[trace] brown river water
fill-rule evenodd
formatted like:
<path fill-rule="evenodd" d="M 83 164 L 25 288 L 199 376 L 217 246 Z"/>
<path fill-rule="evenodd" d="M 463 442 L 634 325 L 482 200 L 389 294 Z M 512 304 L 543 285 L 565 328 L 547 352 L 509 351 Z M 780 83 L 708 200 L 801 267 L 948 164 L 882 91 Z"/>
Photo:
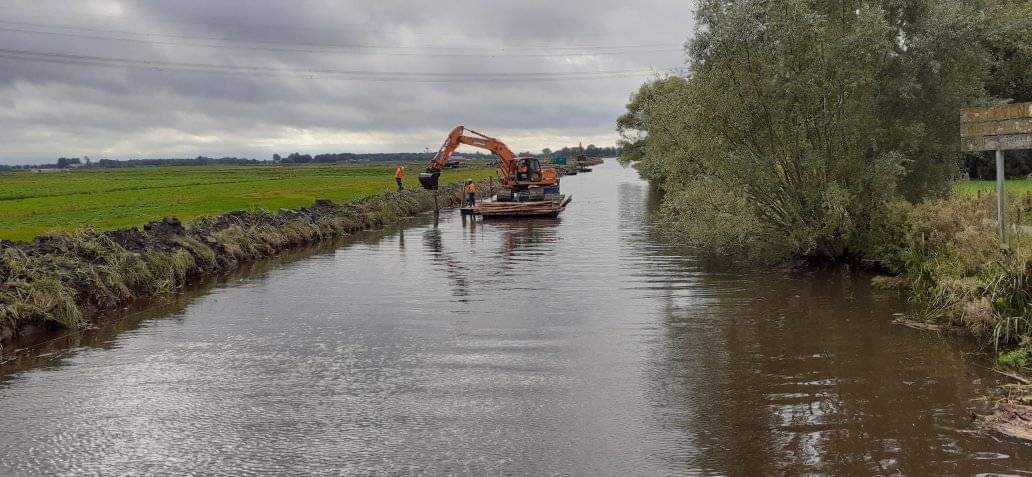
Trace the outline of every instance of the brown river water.
<path fill-rule="evenodd" d="M 986 410 L 984 398 L 1000 381 L 971 344 L 889 324 L 906 306 L 894 293 L 871 290 L 868 277 L 843 268 L 810 272 L 728 269 L 709 264 L 656 238 L 649 214 L 655 197 L 635 172 L 610 161 L 590 174 L 564 178 L 563 189 L 576 197 L 560 220 L 463 224 L 456 210 L 417 219 L 406 225 L 288 256 L 187 293 L 169 303 L 114 317 L 95 331 L 67 336 L 29 350 L 0 367 L 0 475 L 363 474 L 416 473 L 624 475 L 889 474 L 1030 474 L 1032 446 L 977 432 L 971 414 Z"/>

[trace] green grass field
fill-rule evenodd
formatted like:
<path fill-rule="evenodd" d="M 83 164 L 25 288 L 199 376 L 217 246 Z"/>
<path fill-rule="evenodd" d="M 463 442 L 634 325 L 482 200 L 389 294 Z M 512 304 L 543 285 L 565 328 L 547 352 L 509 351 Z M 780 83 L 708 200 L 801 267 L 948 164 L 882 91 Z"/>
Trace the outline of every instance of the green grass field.
<path fill-rule="evenodd" d="M 90 228 L 107 230 L 141 225 L 170 215 L 185 220 L 239 210 L 292 208 L 311 205 L 315 198 L 347 201 L 396 189 L 392 164 L 379 165 L 253 166 L 224 166 L 188 167 L 178 166 L 80 170 L 68 172 L 36 173 L 24 171 L 0 173 L 0 239 L 29 240 L 43 233 Z M 481 167 L 446 170 L 441 179 L 442 184 L 461 180 L 467 177 L 480 178 L 494 175 L 495 168 Z M 407 165 L 406 188 L 416 188 L 422 165 Z"/>
<path fill-rule="evenodd" d="M 995 181 L 959 181 L 954 185 L 954 190 L 958 193 L 964 195 L 976 195 L 978 191 L 987 192 L 995 192 L 996 188 Z M 1021 194 L 1032 193 L 1032 180 L 1017 179 L 1019 180 L 1006 180 L 1005 189 L 1009 194 Z"/>

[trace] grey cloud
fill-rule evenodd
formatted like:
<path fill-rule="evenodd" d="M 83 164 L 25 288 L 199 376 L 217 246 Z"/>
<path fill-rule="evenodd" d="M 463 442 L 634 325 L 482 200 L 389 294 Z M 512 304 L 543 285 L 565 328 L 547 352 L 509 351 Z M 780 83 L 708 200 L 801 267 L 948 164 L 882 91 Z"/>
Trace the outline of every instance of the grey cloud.
<path fill-rule="evenodd" d="M 682 54 L 677 49 L 691 30 L 692 2 L 538 1 L 373 2 L 238 0 L 209 1 L 89 0 L 79 2 L 14 0 L 6 5 L 0 28 L 0 48 L 156 62 L 268 67 L 278 72 L 262 75 L 59 64 L 0 58 L 0 163 L 47 161 L 62 155 L 88 155 L 92 157 L 234 155 L 268 158 L 272 152 L 382 151 L 415 150 L 438 143 L 449 128 L 460 122 L 511 141 L 516 149 L 531 150 L 562 145 L 553 141 L 614 142 L 613 123 L 631 93 L 646 77 L 535 82 L 471 81 L 429 82 L 427 76 L 415 81 L 381 82 L 349 79 L 330 73 L 308 78 L 282 72 L 332 70 L 425 73 L 523 74 L 661 69 L 682 64 Z M 555 57 L 512 56 L 526 53 L 597 52 L 602 45 L 664 45 L 664 51 L 635 50 L 635 54 Z M 41 28 L 24 24 L 71 25 L 77 29 Z M 475 57 L 434 56 L 426 54 L 495 54 Z M 14 33 L 11 29 L 44 30 L 50 34 Z M 124 40 L 102 40 L 88 36 L 115 36 Z M 357 50 L 347 45 L 378 46 Z"/>

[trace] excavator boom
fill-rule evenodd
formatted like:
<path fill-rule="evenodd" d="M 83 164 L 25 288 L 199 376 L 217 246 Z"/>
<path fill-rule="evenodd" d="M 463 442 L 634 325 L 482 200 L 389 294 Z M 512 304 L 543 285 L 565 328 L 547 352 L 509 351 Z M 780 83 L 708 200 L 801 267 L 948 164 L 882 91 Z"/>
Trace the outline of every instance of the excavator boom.
<path fill-rule="evenodd" d="M 511 189 L 530 186 L 546 186 L 558 184 L 558 174 L 554 169 L 542 170 L 535 173 L 539 175 L 532 180 L 525 177 L 521 179 L 518 175 L 518 162 L 525 158 L 519 158 L 510 150 L 506 144 L 499 140 L 462 126 L 458 126 L 453 129 L 428 165 L 425 173 L 420 174 L 419 179 L 421 184 L 425 189 L 436 190 L 441 171 L 446 165 L 457 148 L 462 145 L 467 145 L 487 150 L 499 157 L 499 170 L 502 184 Z"/>

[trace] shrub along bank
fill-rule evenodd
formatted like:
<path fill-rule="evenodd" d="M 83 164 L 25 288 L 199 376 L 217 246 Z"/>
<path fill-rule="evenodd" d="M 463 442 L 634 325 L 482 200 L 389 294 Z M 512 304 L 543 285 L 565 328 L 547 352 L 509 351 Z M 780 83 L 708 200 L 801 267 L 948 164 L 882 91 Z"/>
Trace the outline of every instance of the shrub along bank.
<path fill-rule="evenodd" d="M 874 280 L 877 285 L 903 288 L 913 304 L 918 317 L 926 321 L 955 325 L 970 332 L 995 350 L 997 364 L 1004 368 L 1029 368 L 1032 349 L 1032 235 L 1019 227 L 1010 234 L 1010 245 L 1006 250 L 1000 247 L 993 210 L 994 196 L 960 197 L 927 202 L 914 206 L 904 203 L 897 203 L 884 226 L 886 241 L 878 251 L 883 264 L 898 275 Z M 992 414 L 979 421 L 985 428 L 1010 436 L 1032 441 L 1032 380 L 1019 375 L 1004 372 L 1023 384 L 1004 386 Z M 1029 203 L 1013 197 L 1008 212 L 1011 223 L 1018 223 L 1029 211 Z"/>
<path fill-rule="evenodd" d="M 744 262 L 829 261 L 879 263 L 903 277 L 894 282 L 908 287 L 924 316 L 960 317 L 982 336 L 988 330 L 1002 344 L 1013 345 L 1032 335 L 1024 302 L 1024 244 L 1002 254 L 994 234 L 991 198 L 950 198 L 962 159 L 959 134 L 960 108 L 1032 100 L 1032 9 L 1032 3 L 995 0 L 937 2 L 933 0 L 856 2 L 851 0 L 807 1 L 699 0 L 695 33 L 686 45 L 688 73 L 650 80 L 634 94 L 616 125 L 623 138 L 624 161 L 635 162 L 642 175 L 664 193 L 659 213 L 664 234 L 704 252 Z"/>
<path fill-rule="evenodd" d="M 1028 367 L 1032 349 L 1032 236 L 1020 223 L 1032 213 L 1032 205 L 1025 196 L 1011 195 L 1008 202 L 1008 221 L 1018 225 L 1011 230 L 1009 248 L 1001 248 L 995 217 L 995 195 L 987 194 L 980 197 L 958 196 L 911 205 L 905 202 L 895 204 L 882 226 L 884 241 L 872 253 L 893 276 L 875 278 L 875 285 L 903 289 L 913 305 L 915 318 L 921 321 L 957 325 L 970 332 L 996 351 L 1000 364 L 1015 367 Z"/>
<path fill-rule="evenodd" d="M 135 300 L 169 294 L 195 280 L 232 271 L 244 263 L 268 257 L 278 252 L 363 230 L 381 227 L 419 213 L 462 204 L 461 185 L 451 184 L 436 192 L 417 190 L 372 196 L 344 204 L 318 199 L 311 207 L 270 212 L 236 212 L 214 217 L 201 218 L 185 224 L 174 218 L 150 223 L 143 227 L 104 232 L 90 230 L 40 237 L 30 243 L 0 242 L 0 344 L 44 328 L 82 328 L 98 313 L 124 306 Z M 481 185 L 481 194 L 492 194 L 493 181 Z"/>
<path fill-rule="evenodd" d="M 686 45 L 688 72 L 648 81 L 632 97 L 616 126 L 623 137 L 624 160 L 635 162 L 642 174 L 664 193 L 659 215 L 666 234 L 696 249 L 740 261 L 830 260 L 881 264 L 899 276 L 880 282 L 905 287 L 923 318 L 960 323 L 1000 349 L 1011 349 L 997 359 L 1015 365 L 1027 364 L 1032 343 L 1032 319 L 1028 235 L 1019 235 L 1011 251 L 1002 252 L 996 239 L 990 199 L 950 198 L 949 192 L 960 172 L 959 115 L 961 108 L 1032 100 L 1032 3 L 1003 0 L 910 1 L 800 0 L 699 0 L 695 33 Z"/>

